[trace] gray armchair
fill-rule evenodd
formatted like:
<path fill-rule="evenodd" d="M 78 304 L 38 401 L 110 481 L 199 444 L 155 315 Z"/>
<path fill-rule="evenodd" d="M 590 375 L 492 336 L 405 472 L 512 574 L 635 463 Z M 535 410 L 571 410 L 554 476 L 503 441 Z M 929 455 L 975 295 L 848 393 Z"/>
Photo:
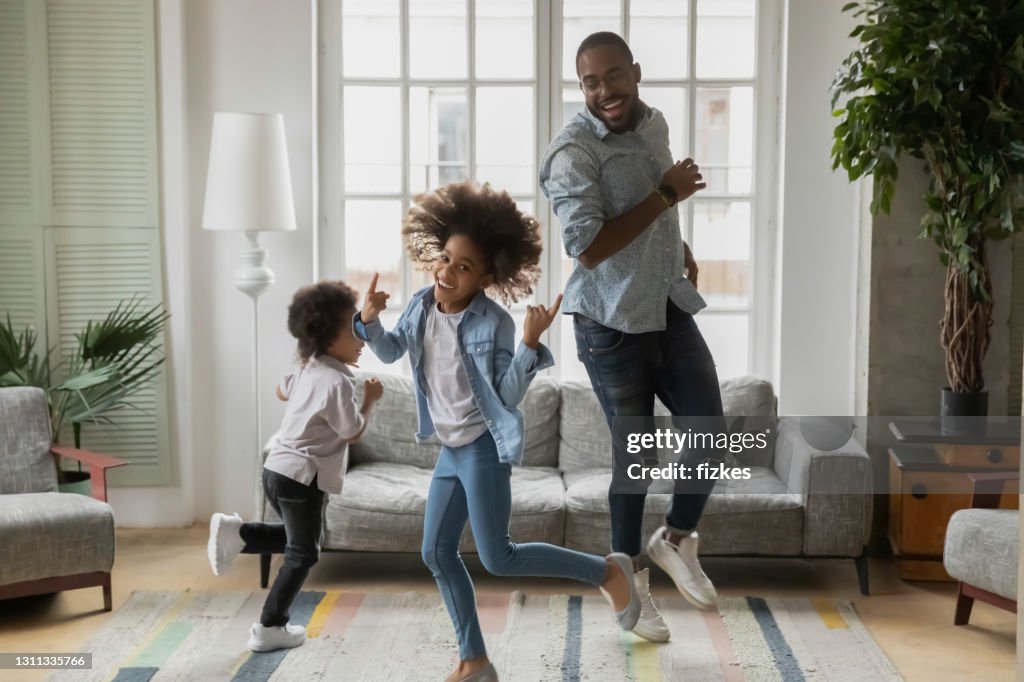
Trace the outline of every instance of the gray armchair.
<path fill-rule="evenodd" d="M 0 558 L 0 599 L 12 598 L 96 586 L 103 587 L 104 610 L 111 611 L 111 571 L 114 559 L 114 525 L 112 509 L 106 502 L 106 470 L 128 462 L 97 453 L 69 448 L 52 446 L 49 413 L 44 391 L 37 388 L 0 388 Z M 55 456 L 72 458 L 88 465 L 91 476 L 92 497 L 58 492 Z"/>

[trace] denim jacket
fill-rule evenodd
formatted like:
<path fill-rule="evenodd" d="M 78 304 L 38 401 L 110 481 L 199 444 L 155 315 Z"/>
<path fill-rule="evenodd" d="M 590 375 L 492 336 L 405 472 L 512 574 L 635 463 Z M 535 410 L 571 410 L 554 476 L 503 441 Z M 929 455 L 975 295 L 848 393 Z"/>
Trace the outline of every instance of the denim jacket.
<path fill-rule="evenodd" d="M 537 372 L 554 364 L 553 356 L 547 347 L 540 345 L 536 351 L 521 343 L 514 350 L 515 324 L 508 312 L 480 291 L 471 301 L 457 329 L 459 348 L 475 401 L 495 442 L 500 462 L 517 465 L 521 463 L 524 447 L 524 420 L 518 406 Z M 378 320 L 365 324 L 357 312 L 354 321 L 355 334 L 368 343 L 373 352 L 385 363 L 394 363 L 408 350 L 415 380 L 418 416 L 417 442 L 425 442 L 435 431 L 427 406 L 423 350 L 423 340 L 427 311 L 435 302 L 433 285 L 416 292 L 392 331 L 385 331 Z"/>

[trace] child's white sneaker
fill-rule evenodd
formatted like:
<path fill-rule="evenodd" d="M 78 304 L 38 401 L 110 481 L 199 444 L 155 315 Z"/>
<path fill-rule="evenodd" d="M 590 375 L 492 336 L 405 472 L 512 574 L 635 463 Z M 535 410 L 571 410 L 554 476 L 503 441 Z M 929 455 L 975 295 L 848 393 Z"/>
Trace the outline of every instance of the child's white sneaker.
<path fill-rule="evenodd" d="M 218 576 L 224 575 L 245 544 L 240 535 L 242 520 L 238 514 L 227 515 L 220 513 L 214 513 L 211 518 L 208 545 L 208 557 L 213 573 Z"/>
<path fill-rule="evenodd" d="M 251 628 L 250 635 L 247 645 L 249 649 L 255 652 L 266 652 L 297 647 L 303 644 L 306 638 L 306 629 L 300 625 L 287 624 L 283 626 L 266 627 L 259 623 L 254 623 Z"/>

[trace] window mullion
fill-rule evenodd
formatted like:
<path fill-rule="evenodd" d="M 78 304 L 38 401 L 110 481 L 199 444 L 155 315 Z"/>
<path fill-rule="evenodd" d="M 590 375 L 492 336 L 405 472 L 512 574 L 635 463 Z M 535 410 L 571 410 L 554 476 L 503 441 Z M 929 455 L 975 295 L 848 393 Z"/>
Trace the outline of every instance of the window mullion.
<path fill-rule="evenodd" d="M 400 0 L 400 15 L 399 19 L 401 47 L 400 91 L 402 137 L 401 152 L 402 165 L 401 170 L 401 214 L 403 218 L 409 209 L 410 137 L 410 126 L 409 103 L 410 92 L 409 81 L 409 57 L 410 49 L 409 36 L 410 32 L 409 25 L 409 0 Z M 407 302 L 411 295 L 411 265 L 408 258 L 400 258 L 401 265 L 402 301 Z"/>

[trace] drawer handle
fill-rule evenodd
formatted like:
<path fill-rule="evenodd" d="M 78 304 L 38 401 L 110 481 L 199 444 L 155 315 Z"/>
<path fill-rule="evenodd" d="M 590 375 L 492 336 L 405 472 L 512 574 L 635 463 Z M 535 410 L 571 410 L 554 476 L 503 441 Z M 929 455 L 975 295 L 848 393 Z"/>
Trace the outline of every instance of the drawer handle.
<path fill-rule="evenodd" d="M 914 498 L 919 500 L 927 498 L 927 489 L 925 485 L 919 483 L 913 485 L 911 489 L 911 493 Z"/>
<path fill-rule="evenodd" d="M 990 463 L 997 464 L 995 463 L 1000 463 L 1003 459 L 1002 453 L 999 449 L 993 448 L 987 452 L 986 457 Z"/>

